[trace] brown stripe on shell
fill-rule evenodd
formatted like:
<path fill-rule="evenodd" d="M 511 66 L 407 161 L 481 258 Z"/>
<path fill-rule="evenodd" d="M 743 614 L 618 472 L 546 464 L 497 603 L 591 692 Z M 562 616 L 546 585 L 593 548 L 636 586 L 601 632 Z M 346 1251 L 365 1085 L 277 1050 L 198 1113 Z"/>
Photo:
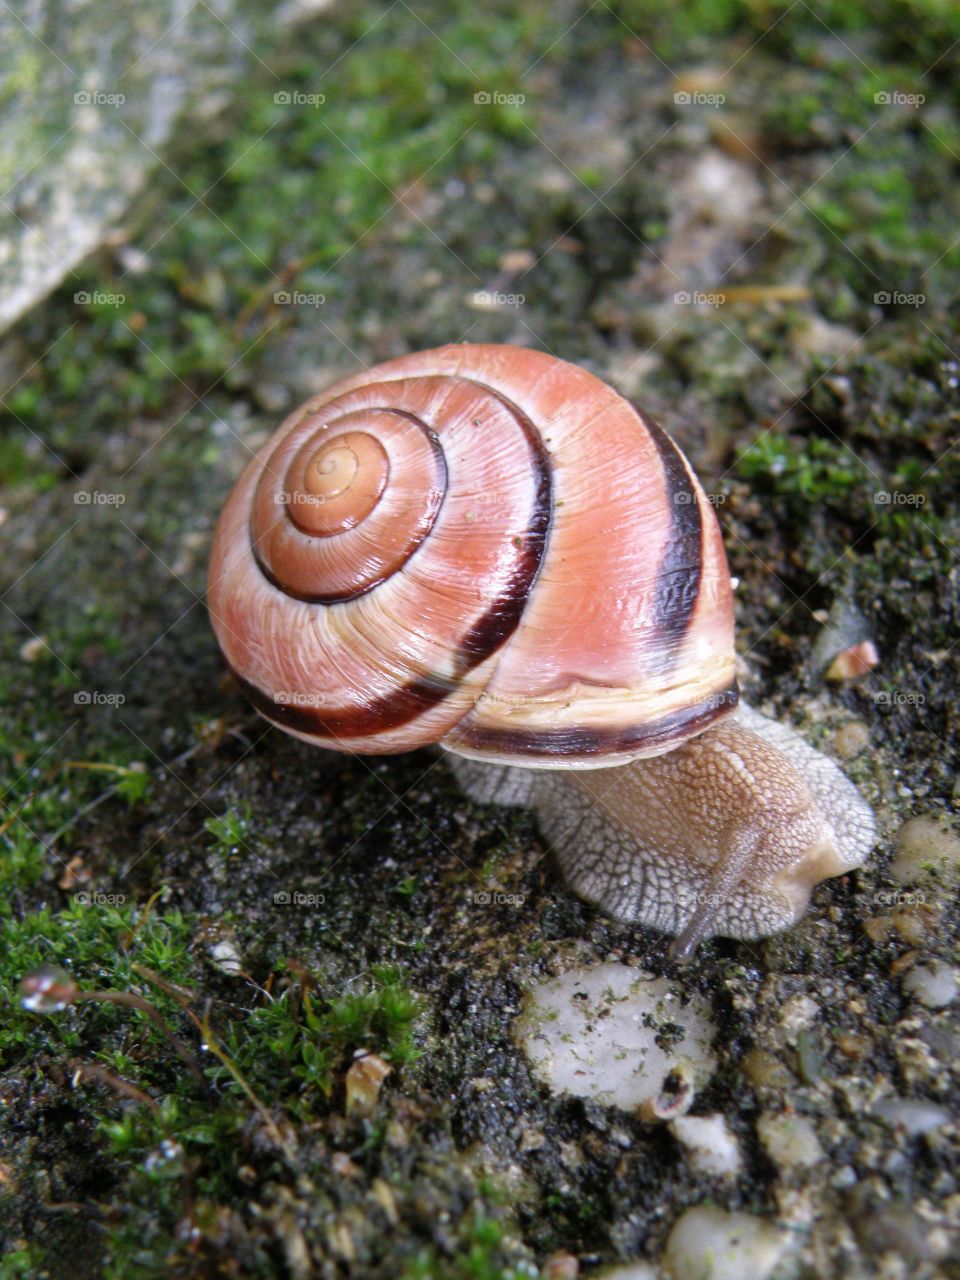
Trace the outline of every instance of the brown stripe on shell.
<path fill-rule="evenodd" d="M 535 481 L 533 506 L 525 534 L 517 536 L 517 563 L 506 587 L 462 637 L 453 662 L 453 676 L 424 675 L 408 682 L 390 695 L 356 707 L 324 709 L 276 702 L 269 694 L 234 671 L 234 677 L 256 709 L 267 718 L 285 727 L 316 737 L 356 738 L 379 734 L 409 723 L 456 692 L 459 681 L 493 654 L 515 632 L 543 560 L 552 514 L 552 471 L 550 459 L 536 426 L 520 407 L 497 390 L 475 379 L 457 378 L 474 385 L 500 402 L 516 420 L 529 446 Z M 307 603 L 331 606 L 350 602 L 387 580 L 383 577 L 353 593 L 330 597 L 301 595 L 288 589 L 258 557 L 254 538 L 250 541 L 261 572 L 278 590 Z M 392 407 L 389 411 L 407 417 L 424 430 L 439 453 L 440 462 L 446 477 L 446 464 L 437 432 L 412 415 Z M 439 513 L 440 504 L 411 554 L 420 546 Z"/>
<path fill-rule="evenodd" d="M 231 672 L 247 699 L 264 717 L 285 728 L 316 737 L 334 737 L 348 739 L 373 735 L 402 726 L 444 700 L 457 688 L 456 682 L 440 676 L 433 677 L 425 676 L 410 682 L 390 695 L 360 706 L 323 709 L 279 702 L 231 668 Z"/>
<path fill-rule="evenodd" d="M 664 494 L 672 525 L 663 558 L 658 568 L 655 588 L 654 623 L 663 640 L 664 669 L 668 669 L 679 655 L 680 644 L 691 622 L 700 590 L 703 564 L 702 555 L 703 524 L 695 481 L 691 478 L 684 459 L 677 447 L 656 420 L 636 409 L 638 414 L 658 452 L 663 468 Z"/>
<path fill-rule="evenodd" d="M 568 758 L 578 760 L 618 754 L 656 754 L 658 746 L 663 751 L 704 731 L 716 720 L 729 714 L 739 702 L 738 684 L 734 681 L 724 689 L 716 691 L 699 702 L 648 723 L 608 729 L 569 727 L 539 731 L 484 728 L 473 726 L 465 730 L 455 729 L 446 735 L 445 744 L 452 750 L 539 760 Z"/>
<path fill-rule="evenodd" d="M 475 379 L 466 379 L 504 404 L 518 422 L 529 444 L 536 480 L 533 510 L 519 551 L 518 562 L 507 588 L 474 624 L 461 640 L 455 668 L 458 675 L 466 674 L 495 652 L 513 633 L 519 624 L 527 598 L 537 578 L 543 558 L 553 510 L 552 497 L 552 469 L 549 455 L 535 425 L 515 403 L 493 388 Z"/>

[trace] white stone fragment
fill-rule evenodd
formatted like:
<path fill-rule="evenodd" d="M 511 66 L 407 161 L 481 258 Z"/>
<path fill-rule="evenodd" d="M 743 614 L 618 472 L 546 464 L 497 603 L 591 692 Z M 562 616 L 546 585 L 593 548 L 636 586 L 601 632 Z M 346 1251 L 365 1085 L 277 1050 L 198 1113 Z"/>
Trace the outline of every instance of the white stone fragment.
<path fill-rule="evenodd" d="M 757 1127 L 760 1140 L 772 1161 L 781 1169 L 810 1168 L 825 1157 L 811 1121 L 802 1115 L 791 1113 L 775 1114 L 766 1112 L 758 1118 Z"/>
<path fill-rule="evenodd" d="M 625 1264 L 617 1265 L 612 1268 L 607 1268 L 592 1274 L 595 1280 L 659 1280 L 660 1273 L 652 1264 L 645 1262 L 632 1262 Z"/>
<path fill-rule="evenodd" d="M 218 941 L 209 947 L 209 955 L 212 963 L 224 973 L 231 976 L 239 975 L 243 970 L 243 963 L 241 954 L 233 941 L 225 938 Z"/>
<path fill-rule="evenodd" d="M 796 1033 L 814 1024 L 820 1018 L 820 1009 L 817 1003 L 806 995 L 794 995 L 785 1000 L 781 1009 L 780 1017 L 781 1023 L 787 1031 Z"/>
<path fill-rule="evenodd" d="M 668 1119 L 685 1112 L 712 1074 L 717 1062 L 709 1047 L 715 1031 L 707 1002 L 698 996 L 685 1002 L 682 988 L 668 980 L 652 978 L 622 964 L 610 963 L 572 971 L 539 984 L 528 996 L 514 1031 L 537 1076 L 555 1092 L 572 1094 L 626 1110 L 639 1109 L 649 1119 Z"/>
<path fill-rule="evenodd" d="M 667 1241 L 663 1262 L 665 1274 L 672 1280 L 754 1280 L 767 1280 L 786 1251 L 788 1242 L 786 1234 L 766 1220 L 741 1212 L 728 1212 L 712 1206 L 696 1206 L 685 1211 L 674 1225 Z"/>
<path fill-rule="evenodd" d="M 739 1145 L 735 1136 L 728 1127 L 724 1116 L 720 1112 L 705 1116 L 681 1116 L 670 1122 L 670 1130 L 687 1150 L 691 1167 L 697 1172 L 711 1176 L 732 1176 L 738 1172 L 742 1163 Z"/>
<path fill-rule="evenodd" d="M 912 967 L 901 980 L 904 990 L 930 1009 L 944 1008 L 956 998 L 958 990 L 958 970 L 952 966 L 933 961 L 929 965 Z"/>
<path fill-rule="evenodd" d="M 921 1099 L 886 1098 L 877 1102 L 873 1108 L 873 1112 L 895 1126 L 902 1127 L 909 1136 L 918 1136 L 932 1131 L 952 1122 L 953 1118 L 947 1109 L 934 1103 Z"/>

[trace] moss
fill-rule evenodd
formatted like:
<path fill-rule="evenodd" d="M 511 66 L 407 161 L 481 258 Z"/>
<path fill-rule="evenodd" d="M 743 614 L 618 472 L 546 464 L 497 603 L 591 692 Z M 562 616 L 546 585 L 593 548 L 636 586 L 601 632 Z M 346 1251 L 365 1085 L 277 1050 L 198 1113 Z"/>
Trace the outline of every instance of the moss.
<path fill-rule="evenodd" d="M 758 437 L 738 459 L 737 469 L 744 477 L 781 496 L 806 501 L 828 498 L 843 500 L 855 486 L 863 485 L 867 478 L 866 468 L 842 442 L 815 438 L 804 441 L 792 441 L 773 430 L 768 430 Z"/>
<path fill-rule="evenodd" d="M 76 438 L 75 399 L 83 390 L 83 417 L 96 422 L 128 420 L 133 414 L 156 414 L 189 389 L 201 395 L 222 378 L 236 388 L 270 332 L 292 324 L 299 307 L 276 298 L 312 295 L 333 312 L 350 288 L 349 254 L 394 204 L 413 197 L 423 174 L 436 183 L 451 168 L 486 164 L 498 138 L 523 133 L 514 107 L 474 102 L 477 91 L 517 92 L 539 29 L 534 7 L 519 13 L 504 3 L 486 17 L 497 31 L 493 41 L 472 7 L 462 1 L 443 15 L 444 41 L 401 9 L 309 26 L 299 49 L 284 52 L 276 75 L 251 75 L 229 127 L 173 156 L 152 187 L 151 203 L 164 208 L 162 231 L 147 245 L 150 268 L 144 275 L 127 274 L 106 254 L 79 269 L 43 319 L 59 333 L 40 366 L 26 373 L 9 405 L 24 425 L 13 436 L 21 451 L 35 430 L 59 453 Z M 101 300 L 76 305 L 76 295 Z"/>
<path fill-rule="evenodd" d="M 441 1256 L 435 1248 L 423 1250 L 405 1266 L 401 1274 L 401 1280 L 523 1280 L 537 1273 L 526 1266 L 506 1265 L 503 1261 L 504 1228 L 500 1221 L 485 1214 L 483 1210 L 477 1208 L 459 1224 L 457 1245 L 448 1256 Z"/>
<path fill-rule="evenodd" d="M 325 1000 L 313 987 L 313 981 L 302 970 L 300 985 L 291 983 L 274 999 L 252 1011 L 243 1025 L 233 1024 L 224 1036 L 224 1045 L 230 1058 L 261 1096 L 269 1101 L 280 1101 L 303 1122 L 310 1119 L 330 1096 L 336 1078 L 345 1067 L 349 1054 L 358 1049 L 373 1051 L 399 1067 L 414 1062 L 418 1055 L 412 1035 L 419 1004 L 394 966 L 374 966 L 370 988 Z M 211 1069 L 211 1077 L 229 1086 L 231 1074 L 221 1065 Z"/>
<path fill-rule="evenodd" d="M 21 1008 L 17 994 L 20 979 L 43 963 L 66 965 L 78 980 L 96 988 L 108 982 L 119 990 L 143 984 L 135 965 L 145 965 L 172 983 L 186 986 L 197 976 L 189 948 L 198 925 L 176 910 L 143 910 L 125 902 L 113 905 L 99 899 L 119 896 L 88 888 L 77 892 L 75 903 L 63 911 L 42 910 L 3 921 L 0 966 L 0 1006 L 3 1012 L 0 1034 L 0 1060 L 6 1069 L 20 1069 L 42 1050 L 55 1045 L 58 1053 L 73 1053 L 117 1027 L 124 1020 L 142 1021 L 139 1014 L 120 1013 L 114 1008 L 83 1009 L 80 1014 L 41 1021 Z M 161 993 L 157 998 L 159 1007 L 176 1016 L 180 1007 Z M 151 1038 L 155 1034 L 148 1021 L 143 1028 Z"/>
<path fill-rule="evenodd" d="M 510 1036 L 523 985 L 571 957 L 633 956 L 662 973 L 667 940 L 602 918 L 563 890 L 527 815 L 471 808 L 444 771 L 419 754 L 373 763 L 316 752 L 259 724 L 223 675 L 200 600 L 210 524 L 233 475 L 278 413 L 263 391 L 337 364 L 460 337 L 540 343 L 608 374 L 653 348 L 644 393 L 662 393 L 666 425 L 715 423 L 713 475 L 733 464 L 720 514 L 741 599 L 740 639 L 759 650 L 763 694 L 801 718 L 815 684 L 804 657 L 832 596 L 849 593 L 869 620 L 884 661 L 879 682 L 829 692 L 832 707 L 870 720 L 873 749 L 849 767 L 892 826 L 925 796 L 942 805 L 954 785 L 957 704 L 944 660 L 957 633 L 956 516 L 944 497 L 960 484 L 953 408 L 960 337 L 949 316 L 951 253 L 925 280 L 926 307 L 872 301 L 877 290 L 908 290 L 954 237 L 952 53 L 929 73 L 931 105 L 921 114 L 876 114 L 874 92 L 908 88 L 951 42 L 954 13 L 931 4 L 772 5 L 734 1 L 679 11 L 639 2 L 616 10 L 672 66 L 737 64 L 724 116 L 795 193 L 812 191 L 740 265 L 746 281 L 810 281 L 809 304 L 727 306 L 716 317 L 684 316 L 671 337 L 643 329 L 645 239 L 657 253 L 672 236 L 670 182 L 724 130 L 688 123 L 646 151 L 674 119 L 667 74 L 602 5 L 569 32 L 546 4 L 418 8 L 439 39 L 398 10 L 330 13 L 267 61 L 230 114 L 183 145 L 156 181 L 129 230 L 150 268 L 126 279 L 107 250 L 22 326 L 16 359 L 28 372 L 7 400 L 4 497 L 18 549 L 3 613 L 0 848 L 4 1095 L 0 1139 L 21 1183 L 2 1203 L 9 1275 L 285 1275 L 295 1225 L 315 1258 L 356 1276 L 510 1277 L 559 1246 L 605 1262 L 654 1253 L 678 1206 L 702 1194 L 664 1133 L 546 1096 L 531 1081 Z M 745 1096 L 738 1061 L 778 1023 L 754 1008 L 764 984 L 846 981 L 880 1028 L 903 1016 L 903 995 L 861 929 L 872 868 L 819 889 L 810 925 L 761 947 L 714 941 L 685 981 L 717 1002 L 726 1057 L 702 1109 L 725 1111 L 743 1143 L 747 1168 L 728 1201 L 774 1214 L 776 1195 L 751 1135 L 756 1096 Z M 44 959 L 68 965 L 85 984 L 145 992 L 205 1064 L 209 1098 L 150 1021 L 132 1010 L 89 1004 L 40 1020 L 15 1004 L 16 981 Z M 465 310 L 473 273 L 495 276 L 506 248 L 547 249 L 528 281 L 528 308 L 514 317 Z M 356 1048 L 374 1050 L 394 1067 L 372 1118 L 344 1116 L 344 1076 Z M 811 313 L 867 335 L 835 365 L 797 341 Z M 576 132 L 586 119 L 645 157 L 623 181 Z M 157 1100 L 140 1104 L 70 1073 L 72 1059 L 93 1062 Z M 945 1169 L 912 1158 L 888 1176 L 936 1202 Z M 489 879 L 524 892 L 523 909 L 481 909 L 471 891 Z M 518 1174 L 498 1200 L 472 1170 L 488 1156 Z M 628 320 L 601 325 L 590 308 L 620 287 Z M 770 222 L 793 200 L 757 162 Z M 872 701 L 874 688 L 925 690 L 926 707 Z M 126 494 L 123 509 L 76 506 L 76 489 Z M 115 906 L 81 906 L 73 893 L 95 888 L 127 895 Z M 478 91 L 527 92 L 525 107 L 474 103 Z M 242 975 L 211 964 L 211 944 L 235 944 Z M 75 692 L 123 692 L 124 706 L 83 708 Z M 273 300 L 279 289 L 325 295 L 309 311 Z M 74 306 L 74 290 L 124 292 L 123 302 Z M 326 94 L 322 108 L 274 102 L 277 91 Z M 878 1036 L 876 1070 L 895 1069 L 893 1039 Z M 47 637 L 52 654 L 19 658 L 31 631 Z M 298 890 L 324 902 L 306 911 L 277 899 Z M 924 504 L 876 503 L 877 490 L 924 497 Z M 397 1202 L 394 1221 L 371 1195 L 383 1183 Z M 535 1157 L 520 1144 L 521 1126 L 544 1133 Z M 76 856 L 91 879 L 73 885 L 62 864 Z M 143 976 L 146 968 L 187 993 L 181 998 Z M 199 1049 L 205 1024 L 225 1059 Z M 48 1200 L 80 1204 L 76 1214 L 46 1212 Z M 551 165 L 534 133 L 569 164 Z"/>

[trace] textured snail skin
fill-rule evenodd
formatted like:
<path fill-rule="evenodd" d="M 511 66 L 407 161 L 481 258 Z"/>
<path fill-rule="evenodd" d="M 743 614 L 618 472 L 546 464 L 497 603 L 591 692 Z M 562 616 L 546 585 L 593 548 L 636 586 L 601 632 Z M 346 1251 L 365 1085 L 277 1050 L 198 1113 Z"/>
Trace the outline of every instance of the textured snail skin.
<path fill-rule="evenodd" d="M 676 959 L 687 960 L 701 940 L 717 934 L 747 940 L 768 936 L 794 924 L 803 914 L 813 887 L 822 880 L 863 865 L 876 840 L 873 811 L 839 768 L 790 728 L 765 717 L 741 702 L 734 715 L 666 755 L 600 771 L 547 772 L 485 765 L 449 757 L 461 786 L 474 800 L 530 807 L 569 884 L 578 894 L 618 919 L 640 922 L 679 936 L 671 949 Z"/>
<path fill-rule="evenodd" d="M 476 799 L 530 805 L 574 890 L 614 915 L 680 934 L 674 953 L 684 959 L 706 936 L 760 937 L 789 925 L 802 914 L 813 884 L 863 862 L 874 842 L 873 813 L 838 768 L 789 730 L 737 705 L 730 578 L 717 519 L 685 457 L 656 423 L 586 371 L 522 347 L 463 345 L 401 357 L 338 383 L 291 414 L 253 459 L 233 490 L 218 521 L 211 555 L 208 606 L 222 654 L 250 700 L 274 724 L 307 741 L 342 751 L 380 754 L 438 742 L 447 751 L 464 788 Z"/>

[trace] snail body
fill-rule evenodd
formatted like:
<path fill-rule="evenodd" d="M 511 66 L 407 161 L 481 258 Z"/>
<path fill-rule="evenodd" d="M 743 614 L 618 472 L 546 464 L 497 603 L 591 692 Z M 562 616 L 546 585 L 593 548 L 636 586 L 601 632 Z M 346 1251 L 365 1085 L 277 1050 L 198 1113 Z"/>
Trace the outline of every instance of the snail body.
<path fill-rule="evenodd" d="M 772 740 L 763 718 L 737 708 L 731 583 L 717 519 L 686 459 L 658 424 L 586 371 L 541 353 L 514 347 L 463 344 L 402 357 L 338 383 L 296 410 L 261 449 L 233 489 L 216 528 L 207 601 L 221 651 L 250 700 L 271 722 L 308 741 L 341 751 L 388 754 L 438 742 L 450 755 L 461 783 L 474 798 L 531 805 L 573 888 L 609 912 L 680 933 L 680 955 L 711 933 L 757 937 L 796 920 L 814 882 L 863 862 L 873 842 L 872 813 L 838 768 L 810 748 Z"/>

